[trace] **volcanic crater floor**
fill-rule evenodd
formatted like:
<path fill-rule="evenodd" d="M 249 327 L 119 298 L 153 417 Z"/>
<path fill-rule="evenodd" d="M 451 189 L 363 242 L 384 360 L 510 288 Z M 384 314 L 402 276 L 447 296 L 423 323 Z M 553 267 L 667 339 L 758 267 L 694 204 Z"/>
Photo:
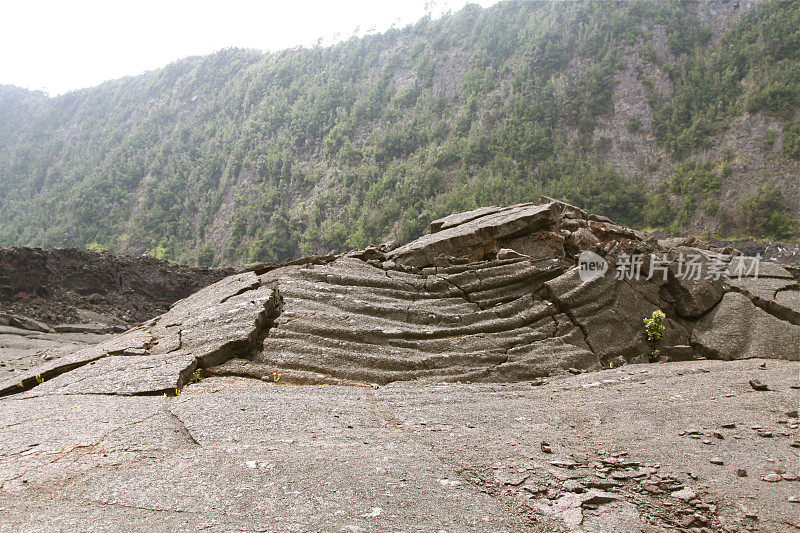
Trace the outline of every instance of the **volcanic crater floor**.
<path fill-rule="evenodd" d="M 0 531 L 447 531 L 798 531 L 800 527 L 800 439 L 797 414 L 800 362 L 750 359 L 737 361 L 701 361 L 627 365 L 606 370 L 513 383 L 473 383 L 399 382 L 381 386 L 298 385 L 238 377 L 209 377 L 188 385 L 175 397 L 78 394 L 12 395 L 0 398 Z M 753 390 L 751 378 L 768 385 L 768 391 Z"/>

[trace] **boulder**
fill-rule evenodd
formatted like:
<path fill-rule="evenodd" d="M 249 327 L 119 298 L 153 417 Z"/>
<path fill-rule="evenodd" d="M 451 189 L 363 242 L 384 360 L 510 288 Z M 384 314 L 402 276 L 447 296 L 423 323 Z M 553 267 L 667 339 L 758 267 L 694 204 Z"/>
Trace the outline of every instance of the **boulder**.
<path fill-rule="evenodd" d="M 679 246 L 668 251 L 667 256 L 669 260 L 668 283 L 664 286 L 672 297 L 677 314 L 682 317 L 692 318 L 701 316 L 720 302 L 725 292 L 724 275 L 731 257 L 711 253 L 702 249 L 683 246 Z"/>
<path fill-rule="evenodd" d="M 480 213 L 471 212 L 467 217 L 438 221 L 433 225 L 439 230 L 390 252 L 387 257 L 399 265 L 411 267 L 422 267 L 431 265 L 434 258 L 440 255 L 450 255 L 479 260 L 496 255 L 498 249 L 510 247 L 502 245 L 502 241 L 511 239 L 537 231 L 554 222 L 560 216 L 561 208 L 556 202 L 540 205 L 522 204 L 498 210 L 491 209 Z"/>
<path fill-rule="evenodd" d="M 696 350 L 710 357 L 727 360 L 751 358 L 772 358 L 796 361 L 800 359 L 800 327 L 778 318 L 759 308 L 745 295 L 730 291 L 723 298 L 720 304 L 698 322 L 693 331 L 691 343 Z"/>
<path fill-rule="evenodd" d="M 576 256 L 582 251 L 592 249 L 601 243 L 600 239 L 586 227 L 578 227 L 575 231 L 571 232 L 567 240 L 567 248 L 571 255 Z"/>

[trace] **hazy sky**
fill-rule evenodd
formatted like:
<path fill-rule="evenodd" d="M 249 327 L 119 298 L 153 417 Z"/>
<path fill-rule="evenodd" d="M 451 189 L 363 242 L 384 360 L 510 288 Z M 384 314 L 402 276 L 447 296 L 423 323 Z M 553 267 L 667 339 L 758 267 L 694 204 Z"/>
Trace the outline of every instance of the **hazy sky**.
<path fill-rule="evenodd" d="M 12 0 L 0 5 L 0 84 L 11 84 L 31 89 L 39 89 L 55 95 L 159 67 L 186 56 L 205 54 L 227 47 L 240 47 L 274 51 L 299 45 L 313 45 L 320 36 L 325 44 L 349 37 L 357 27 L 363 33 L 371 30 L 384 31 L 394 24 L 401 26 L 414 22 L 430 11 L 434 16 L 448 10 L 456 11 L 469 2 L 487 6 L 497 0 L 440 0 L 436 1 L 410 0 L 391 2 L 380 0 L 306 0 L 272 1 L 234 0 L 212 2 L 203 0 L 139 0 L 135 1 L 93 0 L 68 1 Z"/>

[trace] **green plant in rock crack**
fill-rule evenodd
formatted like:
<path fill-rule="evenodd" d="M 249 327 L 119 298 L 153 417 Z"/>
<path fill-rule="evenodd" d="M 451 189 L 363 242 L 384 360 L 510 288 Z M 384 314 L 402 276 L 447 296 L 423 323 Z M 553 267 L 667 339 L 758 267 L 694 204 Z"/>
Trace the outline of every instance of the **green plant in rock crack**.
<path fill-rule="evenodd" d="M 649 361 L 654 362 L 658 359 L 660 352 L 655 346 L 662 340 L 665 329 L 664 319 L 667 317 L 661 310 L 655 310 L 649 318 L 645 317 L 643 320 L 647 337 L 647 339 L 651 346 L 651 351 L 649 355 Z"/>

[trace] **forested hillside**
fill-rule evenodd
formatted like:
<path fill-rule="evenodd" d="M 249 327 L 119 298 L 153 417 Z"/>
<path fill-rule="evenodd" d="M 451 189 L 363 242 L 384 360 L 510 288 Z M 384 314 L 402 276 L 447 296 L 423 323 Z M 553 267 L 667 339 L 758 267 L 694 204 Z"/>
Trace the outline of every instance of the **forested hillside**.
<path fill-rule="evenodd" d="M 550 194 L 634 226 L 685 232 L 796 238 L 800 213 L 800 1 L 653 2 L 506 2 L 487 9 L 471 6 L 436 21 L 425 17 L 413 26 L 350 40 L 328 48 L 300 48 L 270 54 L 249 50 L 224 50 L 209 56 L 183 59 L 162 69 L 52 98 L 13 87 L 0 87 L 0 245 L 85 246 L 204 264 L 256 262 L 362 246 L 392 237 L 403 243 L 424 233 L 431 219 L 482 205 L 515 203 Z"/>

